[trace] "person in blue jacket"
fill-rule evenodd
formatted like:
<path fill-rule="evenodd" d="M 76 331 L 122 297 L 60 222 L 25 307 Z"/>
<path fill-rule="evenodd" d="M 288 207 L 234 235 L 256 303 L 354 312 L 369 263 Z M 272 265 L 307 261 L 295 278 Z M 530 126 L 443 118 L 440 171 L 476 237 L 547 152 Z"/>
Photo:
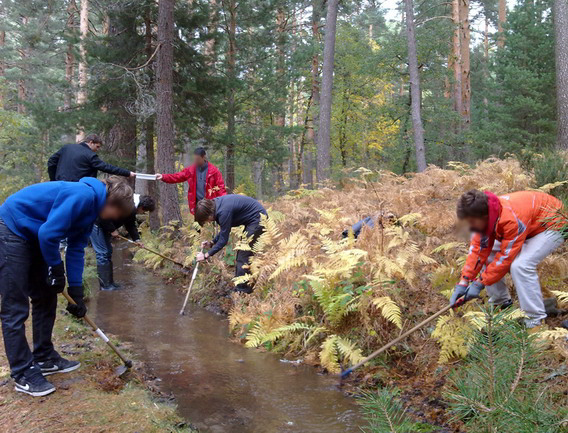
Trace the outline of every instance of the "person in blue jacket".
<path fill-rule="evenodd" d="M 67 280 L 69 294 L 77 304 L 67 304 L 67 310 L 76 317 L 84 317 L 86 310 L 83 295 L 82 277 L 84 264 L 84 252 L 96 218 L 117 219 L 131 212 L 134 207 L 132 188 L 121 178 L 114 176 L 102 181 L 88 177 L 76 182 L 58 181 L 31 185 L 10 196 L 0 207 L 0 316 L 5 349 L 16 390 L 34 396 L 42 396 L 55 392 L 55 387 L 43 377 L 55 373 L 65 373 L 79 368 L 80 362 L 63 359 L 54 348 L 52 341 L 52 332 L 56 315 L 57 295 L 63 291 Z M 32 308 L 33 352 L 29 347 L 25 332 L 25 322 L 29 315 L 30 299 Z M 59 249 L 59 242 L 67 237 L 68 243 L 64 266 Z"/>

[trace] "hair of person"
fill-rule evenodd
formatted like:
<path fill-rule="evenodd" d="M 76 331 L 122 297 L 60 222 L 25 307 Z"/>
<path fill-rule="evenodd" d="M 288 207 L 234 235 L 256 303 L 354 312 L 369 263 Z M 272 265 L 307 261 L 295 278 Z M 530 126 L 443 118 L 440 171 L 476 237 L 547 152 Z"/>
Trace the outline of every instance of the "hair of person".
<path fill-rule="evenodd" d="M 106 203 L 119 208 L 125 216 L 131 213 L 136 208 L 133 197 L 133 190 L 124 177 L 116 176 L 111 176 L 103 180 L 103 182 L 106 186 L 107 196 Z"/>
<path fill-rule="evenodd" d="M 142 195 L 139 200 L 138 207 L 144 209 L 144 211 L 152 212 L 155 210 L 156 206 L 155 201 L 151 196 L 147 195 Z"/>
<path fill-rule="evenodd" d="M 100 136 L 96 134 L 88 134 L 83 141 L 88 143 L 91 142 L 99 144 L 102 144 L 102 140 Z"/>
<path fill-rule="evenodd" d="M 195 213 L 195 219 L 198 224 L 202 226 L 212 218 L 215 214 L 215 201 L 211 199 L 202 199 L 197 203 Z"/>
<path fill-rule="evenodd" d="M 207 153 L 205 148 L 203 147 L 197 147 L 194 151 L 194 155 L 197 155 L 202 157 L 205 158 Z"/>
<path fill-rule="evenodd" d="M 475 189 L 472 189 L 461 196 L 458 201 L 456 211 L 458 219 L 463 219 L 469 217 L 486 217 L 489 213 L 489 208 L 487 195 L 483 192 Z"/>

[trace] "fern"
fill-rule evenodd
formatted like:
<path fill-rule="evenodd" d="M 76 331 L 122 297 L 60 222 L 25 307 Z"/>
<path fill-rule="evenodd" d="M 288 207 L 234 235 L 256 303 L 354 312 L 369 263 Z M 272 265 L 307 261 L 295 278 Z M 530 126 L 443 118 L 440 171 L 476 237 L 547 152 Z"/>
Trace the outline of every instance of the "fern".
<path fill-rule="evenodd" d="M 561 291 L 551 290 L 551 294 L 552 293 L 557 297 L 559 305 L 563 306 L 568 305 L 568 292 Z"/>
<path fill-rule="evenodd" d="M 341 372 L 340 363 L 343 360 L 349 361 L 351 364 L 355 364 L 361 361 L 363 357 L 360 349 L 356 348 L 355 344 L 348 339 L 334 334 L 327 337 L 321 346 L 320 357 L 320 361 L 323 367 L 327 369 L 331 373 L 337 373 Z"/>
<path fill-rule="evenodd" d="M 261 329 L 262 327 L 258 324 L 256 324 L 252 331 L 247 336 L 247 340 L 246 347 L 256 347 L 268 343 L 273 343 L 277 340 L 284 337 L 297 332 L 313 330 L 315 327 L 302 323 L 297 322 L 280 327 L 267 332 Z"/>
<path fill-rule="evenodd" d="M 382 314 L 385 319 L 389 321 L 395 325 L 400 329 L 402 329 L 402 315 L 399 307 L 391 298 L 387 296 L 383 296 L 372 300 L 373 305 L 380 309 Z"/>

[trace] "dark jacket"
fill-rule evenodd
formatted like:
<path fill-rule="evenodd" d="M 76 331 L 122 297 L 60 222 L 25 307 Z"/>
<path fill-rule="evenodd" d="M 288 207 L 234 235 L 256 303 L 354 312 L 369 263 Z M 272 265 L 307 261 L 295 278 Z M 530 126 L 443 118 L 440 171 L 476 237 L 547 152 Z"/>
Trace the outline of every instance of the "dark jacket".
<path fill-rule="evenodd" d="M 106 186 L 100 181 L 93 178 L 85 178 L 77 182 L 57 182 L 41 183 L 29 186 L 8 197 L 0 208 L 0 217 L 12 232 L 22 238 L 32 243 L 38 243 L 44 258 L 50 267 L 61 263 L 59 245 L 61 240 L 67 239 L 66 262 L 67 279 L 70 286 L 81 286 L 84 263 L 84 251 L 93 228 L 93 224 L 105 203 L 106 199 Z"/>
<path fill-rule="evenodd" d="M 267 215 L 265 208 L 255 199 L 246 196 L 235 194 L 231 194 L 215 198 L 215 220 L 220 226 L 220 231 L 214 240 L 214 245 L 208 253 L 210 257 L 215 254 L 220 250 L 228 243 L 231 230 L 232 227 L 237 227 L 243 225 L 250 235 L 259 226 L 261 214 Z"/>
<path fill-rule="evenodd" d="M 106 163 L 100 159 L 96 153 L 91 150 L 85 142 L 80 143 L 67 144 L 49 158 L 48 163 L 48 173 L 51 181 L 58 180 L 77 182 L 84 177 L 95 177 L 96 179 L 99 170 L 108 173 L 127 177 L 130 176 L 130 171 Z"/>
<path fill-rule="evenodd" d="M 124 226 L 133 241 L 138 241 L 140 237 L 138 230 L 136 217 L 137 213 L 136 208 L 128 217 L 117 220 L 105 220 L 98 218 L 95 223 L 97 225 L 107 233 L 111 233 L 116 230 L 123 226 Z"/>

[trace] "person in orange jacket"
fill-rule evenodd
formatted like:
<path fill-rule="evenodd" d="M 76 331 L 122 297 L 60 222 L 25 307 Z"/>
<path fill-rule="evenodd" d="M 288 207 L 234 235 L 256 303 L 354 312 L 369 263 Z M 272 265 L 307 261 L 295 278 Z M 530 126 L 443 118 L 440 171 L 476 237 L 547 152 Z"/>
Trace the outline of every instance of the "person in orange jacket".
<path fill-rule="evenodd" d="M 191 214 L 194 215 L 197 202 L 205 198 L 210 199 L 222 196 L 227 194 L 222 174 L 217 167 L 207 160 L 206 150 L 202 147 L 197 147 L 194 152 L 194 163 L 176 174 L 161 174 L 157 173 L 157 179 L 170 184 L 175 183 L 188 182 L 188 203 Z"/>
<path fill-rule="evenodd" d="M 483 288 L 487 288 L 491 303 L 505 307 L 512 304 L 510 293 L 503 278 L 510 271 L 514 283 L 521 307 L 527 317 L 525 321 L 527 328 L 538 327 L 546 316 L 537 270 L 538 264 L 564 242 L 562 235 L 554 229 L 554 217 L 557 211 L 562 208 L 562 202 L 549 194 L 537 191 L 526 191 L 516 192 L 499 197 L 488 191 L 471 190 L 462 195 L 457 204 L 457 215 L 460 220 L 465 220 L 473 234 L 467 259 L 463 269 L 460 282 L 456 285 L 450 301 L 452 306 L 463 296 L 466 301 L 478 297 Z"/>

